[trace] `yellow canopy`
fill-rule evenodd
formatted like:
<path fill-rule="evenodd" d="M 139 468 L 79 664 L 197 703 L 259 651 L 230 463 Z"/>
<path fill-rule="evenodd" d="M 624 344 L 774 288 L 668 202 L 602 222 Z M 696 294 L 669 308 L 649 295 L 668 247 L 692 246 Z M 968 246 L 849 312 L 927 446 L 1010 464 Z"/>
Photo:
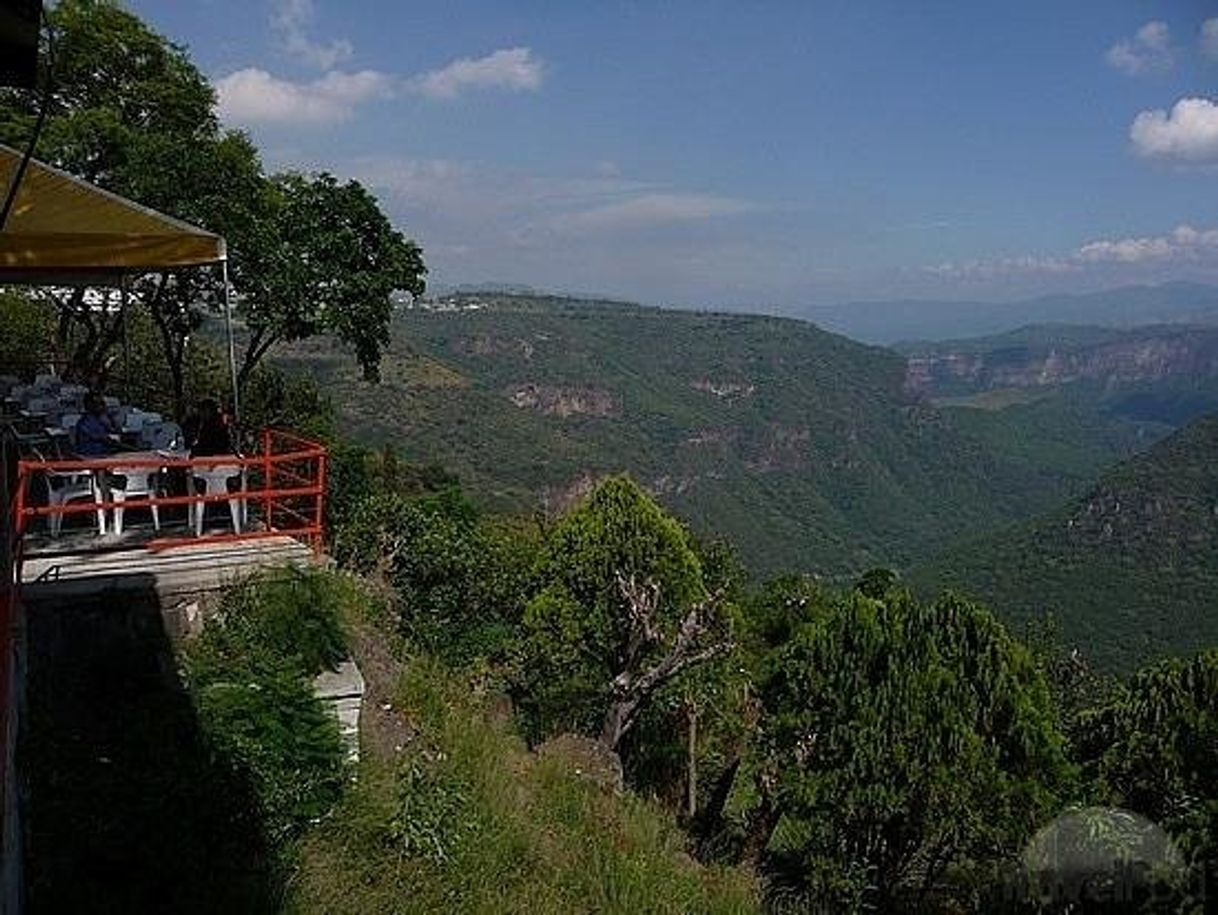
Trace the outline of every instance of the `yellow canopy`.
<path fill-rule="evenodd" d="M 224 239 L 104 190 L 36 160 L 30 160 L 6 224 L 0 232 L 0 283 L 72 285 L 81 283 L 104 284 L 122 275 L 219 263 L 226 258 Z M 21 154 L 0 143 L 0 200 L 4 197 L 19 166 Z"/>

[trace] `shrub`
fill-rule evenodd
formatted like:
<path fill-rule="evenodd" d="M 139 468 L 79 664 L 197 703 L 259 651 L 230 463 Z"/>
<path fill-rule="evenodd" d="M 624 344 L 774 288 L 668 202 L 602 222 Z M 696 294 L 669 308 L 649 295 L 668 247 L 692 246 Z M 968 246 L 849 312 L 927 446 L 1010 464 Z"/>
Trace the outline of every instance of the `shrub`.
<path fill-rule="evenodd" d="M 522 526 L 497 525 L 481 519 L 472 505 L 456 490 L 413 499 L 394 494 L 372 496 L 359 504 L 346 525 L 336 533 L 334 551 L 340 562 L 362 573 L 383 575 L 400 597 L 400 622 L 403 633 L 420 646 L 449 661 L 463 663 L 478 657 L 494 657 L 503 654 L 529 590 L 534 553 L 534 536 Z"/>
<path fill-rule="evenodd" d="M 311 679 L 323 669 L 332 667 L 346 656 L 346 641 L 340 607 L 359 598 L 353 584 L 321 571 L 280 570 L 245 581 L 225 592 L 217 614 L 183 652 L 184 669 L 206 744 L 220 766 L 244 777 L 254 786 L 259 819 L 270 843 L 277 844 L 324 814 L 340 796 L 345 774 L 344 751 L 336 722 L 312 694 Z"/>

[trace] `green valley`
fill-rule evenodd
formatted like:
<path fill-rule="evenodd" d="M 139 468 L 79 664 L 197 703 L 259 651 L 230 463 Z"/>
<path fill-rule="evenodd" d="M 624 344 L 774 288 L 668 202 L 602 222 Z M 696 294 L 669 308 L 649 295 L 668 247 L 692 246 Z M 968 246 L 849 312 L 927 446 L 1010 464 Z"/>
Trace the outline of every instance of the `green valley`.
<path fill-rule="evenodd" d="M 377 387 L 363 382 L 354 364 L 321 339 L 293 347 L 280 362 L 311 374 L 335 400 L 342 429 L 366 444 L 390 445 L 408 461 L 444 463 L 481 502 L 495 510 L 555 513 L 604 475 L 627 470 L 703 535 L 725 537 L 737 545 L 747 565 L 761 574 L 789 568 L 838 577 L 879 564 L 901 567 L 929 556 L 952 539 L 1044 510 L 1085 485 L 1101 467 L 1129 449 L 1128 437 L 1083 428 L 1069 416 L 1038 434 L 1041 421 L 1024 424 L 1031 437 L 1018 455 L 991 444 L 997 435 L 935 408 L 905 389 L 906 361 L 894 351 L 860 344 L 800 321 L 760 316 L 698 313 L 548 297 L 487 294 L 460 296 L 398 312 Z M 1062 425 L 1082 431 L 1044 462 L 1034 456 Z"/>

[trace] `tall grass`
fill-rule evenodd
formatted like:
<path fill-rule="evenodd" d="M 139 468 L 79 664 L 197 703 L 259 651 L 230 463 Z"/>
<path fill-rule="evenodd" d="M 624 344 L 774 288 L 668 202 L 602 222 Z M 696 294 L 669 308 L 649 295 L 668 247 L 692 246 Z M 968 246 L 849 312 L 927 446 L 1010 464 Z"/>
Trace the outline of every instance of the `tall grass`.
<path fill-rule="evenodd" d="M 365 754 L 359 781 L 333 815 L 302 842 L 301 869 L 293 882 L 289 909 L 302 912 L 347 912 L 628 913 L 738 913 L 758 911 L 752 879 L 740 870 L 701 867 L 684 853 L 679 832 L 661 811 L 636 796 L 614 794 L 579 777 L 563 759 L 531 754 L 503 717 L 488 717 L 482 702 L 468 686 L 429 659 L 417 659 L 405 670 L 397 699 L 418 730 L 392 760 Z"/>

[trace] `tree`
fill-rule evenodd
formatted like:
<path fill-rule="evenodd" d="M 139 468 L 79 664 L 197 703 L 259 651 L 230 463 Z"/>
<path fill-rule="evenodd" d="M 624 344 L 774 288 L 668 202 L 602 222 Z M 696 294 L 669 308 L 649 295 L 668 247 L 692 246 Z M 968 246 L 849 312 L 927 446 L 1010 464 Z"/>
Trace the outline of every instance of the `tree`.
<path fill-rule="evenodd" d="M 273 231 L 251 248 L 250 262 L 244 267 L 240 280 L 242 313 L 250 333 L 239 375 L 243 381 L 266 352 L 277 342 L 292 342 L 326 331 L 352 346 L 367 378 L 376 380 L 381 352 L 387 343 L 392 308 L 391 293 L 400 290 L 422 295 L 426 271 L 419 246 L 394 229 L 372 196 L 358 181 L 340 182 L 325 172 L 310 176 L 289 172 L 273 179 L 274 209 Z"/>
<path fill-rule="evenodd" d="M 467 662 L 474 658 L 503 654 L 508 631 L 519 622 L 534 558 L 534 542 L 521 531 L 510 531 L 479 516 L 475 508 L 454 486 L 413 499 L 386 487 L 386 480 L 378 492 L 363 497 L 346 510 L 334 538 L 333 553 L 343 565 L 379 578 L 394 588 L 400 628 L 413 642 L 451 662 Z M 362 472 L 347 470 L 346 487 L 370 486 L 372 475 L 365 464 Z M 411 484 L 404 472 L 392 485 L 406 490 Z"/>
<path fill-rule="evenodd" d="M 0 289 L 0 362 L 6 373 L 15 373 L 29 381 L 49 363 L 54 361 L 56 354 L 48 346 L 55 324 L 55 313 L 48 303 L 17 291 Z"/>
<path fill-rule="evenodd" d="M 824 904 L 847 910 L 903 911 L 951 898 L 974 907 L 981 888 L 995 879 L 994 869 L 1004 856 L 1014 854 L 1050 814 L 1069 775 L 1047 688 L 1030 654 L 985 610 L 952 595 L 921 605 L 905 591 L 889 589 L 881 601 L 855 591 L 801 629 L 775 657 L 761 693 L 764 708 L 756 774 L 760 802 L 748 851 L 759 858 L 780 815 L 790 820 L 785 866 Z"/>
<path fill-rule="evenodd" d="M 390 293 L 397 288 L 421 295 L 425 270 L 420 249 L 393 229 L 370 194 L 356 182 L 339 183 L 331 175 L 266 177 L 255 147 L 243 133 L 222 129 L 215 114 L 215 91 L 185 52 L 110 0 L 63 0 L 48 13 L 55 38 L 47 121 L 36 152 L 41 159 L 106 188 L 226 237 L 230 277 L 250 335 L 239 373 L 243 385 L 274 342 L 298 340 L 324 331 L 352 345 L 367 377 L 375 378 L 391 315 Z M 142 277 L 131 286 L 136 300 L 147 306 L 160 335 L 178 413 L 185 411 L 186 370 L 192 339 L 224 298 L 217 271 L 185 270 Z M 97 307 L 98 294 L 75 290 L 52 296 L 59 313 L 59 348 L 71 357 L 71 372 L 84 378 L 96 374 L 124 332 L 115 306 Z M 33 132 L 42 95 L 28 91 L 0 90 L 0 140 L 23 147 Z"/>
<path fill-rule="evenodd" d="M 108 0 L 62 0 L 47 13 L 54 39 L 51 71 L 46 123 L 35 152 L 41 159 L 107 189 L 215 231 L 237 234 L 251 222 L 236 217 L 250 208 L 251 184 L 263 180 L 255 149 L 242 134 L 222 131 L 214 113 L 215 92 L 184 50 L 152 30 L 137 17 Z M 201 309 L 218 298 L 216 277 L 185 271 L 144 279 L 133 285 L 134 298 L 146 304 L 160 331 L 179 410 L 182 406 L 187 343 L 202 321 Z M 124 329 L 114 291 L 50 290 L 51 299 L 59 311 L 58 336 L 61 349 L 69 356 L 68 374 L 86 378 L 99 374 L 111 349 L 122 339 Z M 32 133 L 43 94 L 10 90 L 0 93 L 0 140 L 24 148 Z"/>
<path fill-rule="evenodd" d="M 84 179 L 123 194 L 132 175 L 132 151 L 159 137 L 208 138 L 219 129 L 214 113 L 215 93 L 204 75 L 193 65 L 184 49 L 148 28 L 140 19 L 111 0 L 60 0 L 47 11 L 48 26 L 54 34 L 53 55 L 44 48 L 43 59 L 53 58 L 48 114 L 37 152 L 41 158 Z M 23 149 L 31 137 L 42 99 L 42 92 L 0 89 L 0 140 Z"/>
<path fill-rule="evenodd" d="M 594 732 L 605 746 L 615 750 L 657 693 L 686 671 L 728 652 L 732 646 L 729 622 L 718 595 L 707 593 L 700 563 L 684 529 L 627 476 L 604 480 L 551 530 L 540 562 L 539 591 L 525 607 L 522 666 L 524 701 L 540 730 L 574 729 Z"/>
<path fill-rule="evenodd" d="M 1111 701 L 1079 717 L 1076 751 L 1089 781 L 1094 785 L 1100 802 L 1127 809 L 1150 819 L 1166 830 L 1185 857 L 1197 879 L 1212 887 L 1218 876 L 1218 650 L 1209 650 L 1191 658 L 1166 660 L 1139 670 Z"/>

